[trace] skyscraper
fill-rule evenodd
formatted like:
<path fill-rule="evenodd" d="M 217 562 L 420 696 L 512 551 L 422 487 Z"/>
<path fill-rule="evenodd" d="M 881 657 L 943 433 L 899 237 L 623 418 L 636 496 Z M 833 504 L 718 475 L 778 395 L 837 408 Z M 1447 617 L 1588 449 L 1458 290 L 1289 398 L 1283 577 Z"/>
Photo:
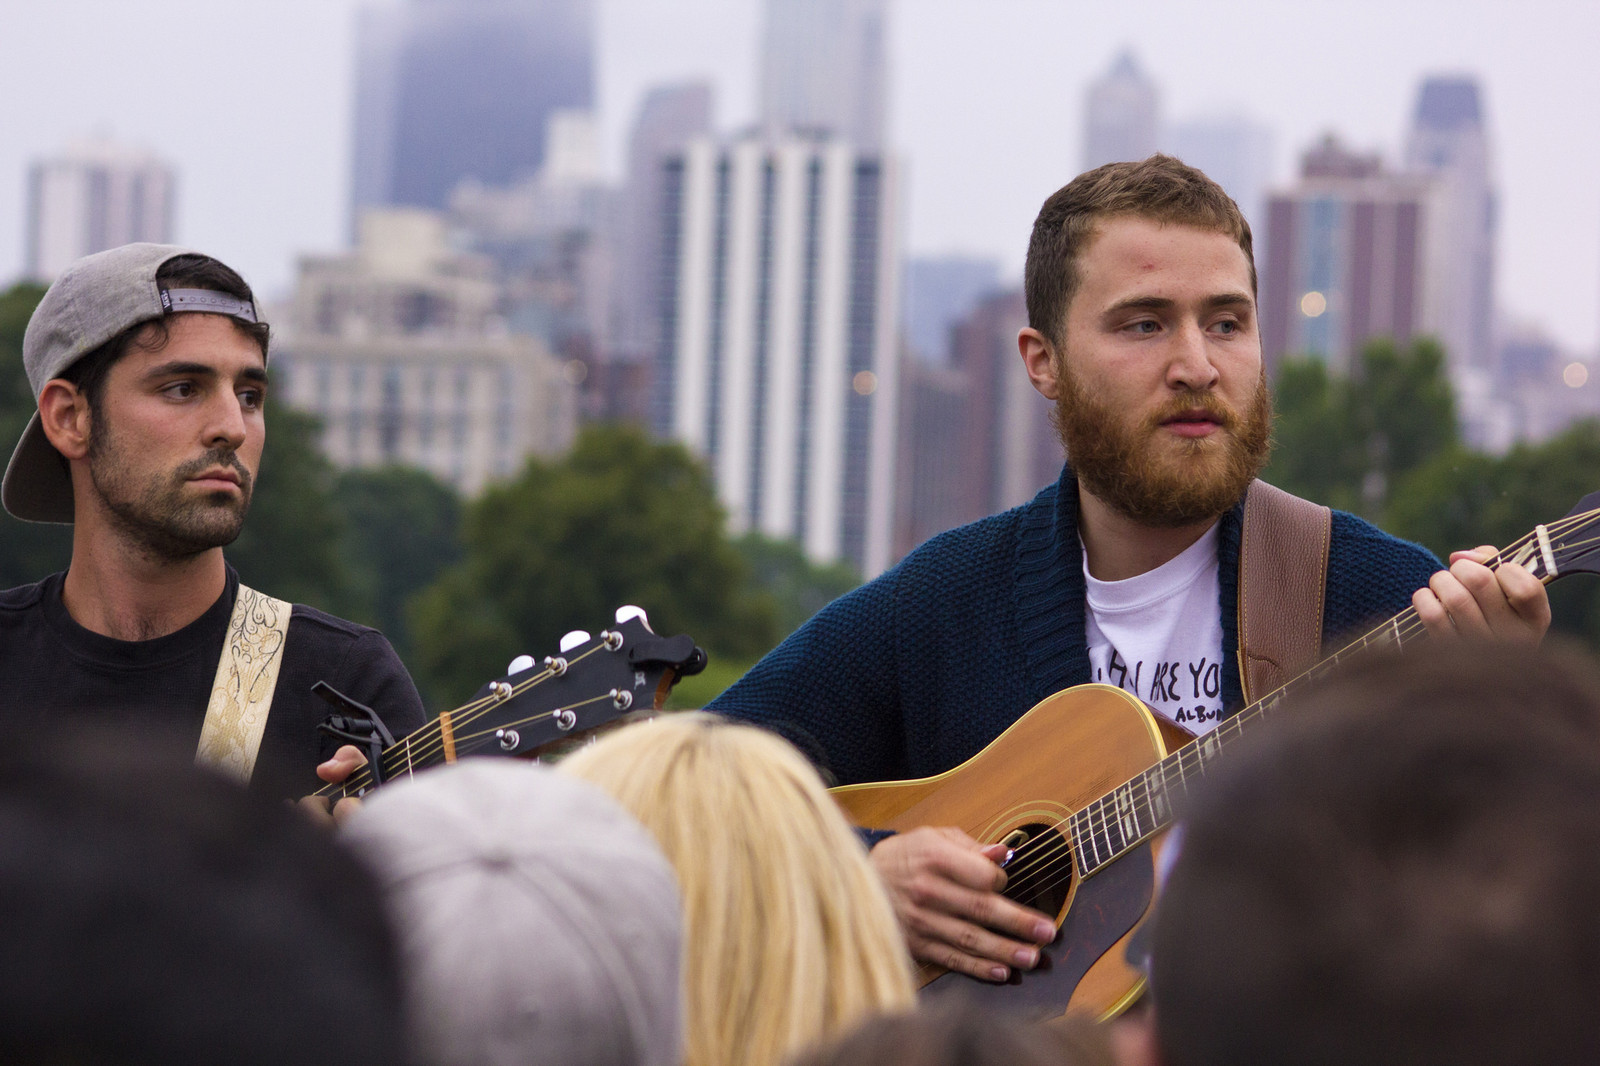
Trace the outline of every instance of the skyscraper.
<path fill-rule="evenodd" d="M 1143 160 L 1157 150 L 1159 129 L 1159 95 L 1155 85 L 1143 72 L 1130 50 L 1120 54 L 1107 74 L 1090 85 L 1086 101 L 1083 169 L 1088 170 L 1110 162 Z"/>
<path fill-rule="evenodd" d="M 616 288 L 616 357 L 627 362 L 650 359 L 659 348 L 662 263 L 662 184 L 664 159 L 691 141 L 711 133 L 713 94 L 709 83 L 693 82 L 653 88 L 641 103 L 629 142 L 625 188 L 620 211 L 621 224 L 613 231 L 618 277 Z"/>
<path fill-rule="evenodd" d="M 1440 202 L 1436 185 L 1425 176 L 1387 172 L 1377 155 L 1351 152 L 1330 135 L 1303 155 L 1301 180 L 1293 187 L 1270 196 L 1260 300 L 1264 360 L 1272 372 L 1286 355 L 1314 355 L 1339 373 L 1348 372 L 1361 346 L 1370 339 L 1389 336 L 1402 343 L 1419 333 L 1441 333 L 1439 289 L 1444 248 L 1435 240 Z"/>
<path fill-rule="evenodd" d="M 541 339 L 509 332 L 499 313 L 500 293 L 489 258 L 452 247 L 443 216 L 415 208 L 370 211 L 363 215 L 357 248 L 351 253 L 303 258 L 291 312 L 274 349 L 274 381 L 287 401 L 319 417 L 322 450 L 336 466 L 348 468 L 400 463 L 422 467 L 468 495 L 515 473 L 529 455 L 559 455 L 573 440 L 577 403 L 572 381 Z"/>
<path fill-rule="evenodd" d="M 1475 79 L 1468 77 L 1429 77 L 1420 88 L 1406 147 L 1407 169 L 1431 177 L 1439 188 L 1440 208 L 1434 220 L 1445 250 L 1440 281 L 1438 333 L 1459 383 L 1463 371 L 1483 377 L 1492 372 L 1494 347 L 1494 256 L 1496 197 L 1492 182 L 1489 144 L 1480 91 Z"/>
<path fill-rule="evenodd" d="M 657 378 L 657 430 L 685 442 L 708 460 L 734 526 L 798 541 L 813 560 L 846 559 L 870 576 L 888 565 L 892 544 L 898 367 L 896 352 L 898 176 L 893 164 L 833 137 L 750 135 L 725 144 L 699 138 L 664 164 L 662 205 L 664 242 L 663 333 Z"/>
<path fill-rule="evenodd" d="M 951 349 L 950 328 L 981 301 L 999 288 L 1000 265 L 997 260 L 957 255 L 915 258 L 908 261 L 905 269 L 904 330 L 909 351 L 921 361 L 942 364 L 948 360 Z"/>
<path fill-rule="evenodd" d="M 762 59 L 761 122 L 778 129 L 829 131 L 867 152 L 881 151 L 885 144 L 886 74 L 886 0 L 766 0 Z"/>
<path fill-rule="evenodd" d="M 1195 118 L 1171 123 L 1161 135 L 1162 150 L 1201 170 L 1223 187 L 1236 202 L 1260 239 L 1265 226 L 1266 192 L 1272 177 L 1274 138 L 1271 129 L 1249 118 L 1238 115 L 1218 115 Z"/>
<path fill-rule="evenodd" d="M 26 275 L 42 282 L 52 281 L 67 265 L 83 256 L 135 241 L 172 242 L 175 183 L 173 168 L 146 150 L 101 139 L 76 142 L 59 155 L 34 162 L 29 169 L 25 264 Z"/>
<path fill-rule="evenodd" d="M 902 457 L 897 479 L 901 495 L 896 547 L 898 556 L 937 533 L 1026 502 L 1057 477 L 1062 463 L 1062 446 L 1050 418 L 1052 404 L 1033 389 L 1017 355 L 1017 333 L 1028 321 L 1022 290 L 990 291 L 952 325 L 948 364 L 936 366 L 914 360 L 907 363 L 906 409 L 902 418 Z"/>
<path fill-rule="evenodd" d="M 469 177 L 489 186 L 506 186 L 533 175 L 542 166 L 550 115 L 560 110 L 590 110 L 594 104 L 594 0 L 409 0 L 400 7 L 364 9 L 359 20 L 352 198 L 352 229 L 361 208 L 384 205 L 409 205 L 444 209 L 456 184 Z"/>

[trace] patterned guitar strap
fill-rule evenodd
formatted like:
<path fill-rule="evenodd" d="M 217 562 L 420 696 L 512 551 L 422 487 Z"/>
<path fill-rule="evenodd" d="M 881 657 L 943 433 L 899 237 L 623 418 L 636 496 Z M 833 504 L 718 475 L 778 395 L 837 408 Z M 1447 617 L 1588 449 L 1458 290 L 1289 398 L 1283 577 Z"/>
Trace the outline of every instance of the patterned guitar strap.
<path fill-rule="evenodd" d="M 279 675 L 292 609 L 291 603 L 269 597 L 240 584 L 213 685 L 196 757 L 197 763 L 218 770 L 246 785 L 252 776 Z"/>

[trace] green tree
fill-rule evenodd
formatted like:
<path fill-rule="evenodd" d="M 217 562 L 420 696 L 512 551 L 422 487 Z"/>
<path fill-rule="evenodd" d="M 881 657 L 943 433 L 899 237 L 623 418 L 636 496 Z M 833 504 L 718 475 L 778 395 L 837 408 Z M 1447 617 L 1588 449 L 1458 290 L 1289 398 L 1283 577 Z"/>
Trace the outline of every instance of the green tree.
<path fill-rule="evenodd" d="M 861 584 L 860 575 L 846 563 L 813 564 L 796 543 L 751 533 L 736 539 L 735 545 L 750 570 L 755 587 L 771 601 L 775 615 L 776 629 L 781 636 L 791 633 L 829 602 Z"/>
<path fill-rule="evenodd" d="M 1263 478 L 1288 491 L 1346 511 L 1359 508 L 1366 461 L 1365 447 L 1359 426 L 1348 411 L 1348 388 L 1328 374 L 1326 363 L 1313 357 L 1286 360 L 1279 369 L 1274 388 L 1274 449 Z"/>
<path fill-rule="evenodd" d="M 27 323 L 43 294 L 44 288 L 23 282 L 0 294 L 0 459 L 7 460 L 37 407 L 22 361 L 23 339 Z M 0 588 L 8 588 L 38 580 L 48 574 L 65 568 L 71 557 L 71 526 L 23 522 L 0 510 Z"/>
<path fill-rule="evenodd" d="M 861 577 L 847 563 L 813 564 L 794 541 L 779 540 L 752 533 L 733 541 L 750 571 L 755 595 L 762 598 L 774 611 L 776 635 L 780 637 L 794 631 L 827 603 L 861 584 Z M 667 707 L 674 709 L 700 708 L 740 678 L 760 655 L 748 655 L 737 659 L 724 656 L 715 657 L 702 674 L 683 679 L 673 691 Z M 761 647 L 761 655 L 771 648 Z"/>
<path fill-rule="evenodd" d="M 312 416 L 269 401 L 266 407 L 266 444 L 248 518 L 238 539 L 224 553 L 245 583 L 279 598 L 312 605 L 342 616 L 362 614 L 365 607 L 348 575 L 340 548 L 346 520 L 335 500 L 335 471 L 318 446 L 318 421 Z"/>
<path fill-rule="evenodd" d="M 1313 358 L 1291 359 L 1280 367 L 1275 385 L 1275 452 L 1264 476 L 1279 486 L 1303 496 L 1377 520 L 1382 518 L 1393 489 L 1405 476 L 1459 442 L 1453 395 L 1446 373 L 1443 349 L 1427 338 L 1416 340 L 1403 352 L 1387 338 L 1371 341 L 1362 351 L 1354 378 L 1329 376 L 1324 362 Z"/>
<path fill-rule="evenodd" d="M 1388 528 L 1398 535 L 1421 542 L 1445 559 L 1450 551 L 1485 544 L 1506 547 L 1541 523 L 1550 523 L 1567 513 L 1583 496 L 1600 489 L 1600 422 L 1580 422 L 1546 443 L 1518 445 L 1502 457 L 1491 457 L 1458 448 L 1441 455 L 1406 478 L 1396 492 L 1387 517 Z M 1554 628 L 1600 648 L 1600 582 L 1586 575 L 1550 586 Z"/>
<path fill-rule="evenodd" d="M 334 493 L 345 518 L 344 567 L 366 610 L 355 617 L 384 631 L 403 658 L 409 658 L 412 648 L 405 610 L 407 601 L 438 578 L 441 572 L 461 558 L 461 500 L 453 489 L 425 471 L 407 466 L 350 470 L 337 476 Z"/>
<path fill-rule="evenodd" d="M 1353 393 L 1351 408 L 1367 438 L 1373 468 L 1389 485 L 1458 442 L 1459 434 L 1454 401 L 1443 348 L 1431 338 L 1419 338 L 1403 353 L 1390 339 L 1372 341 L 1363 349 L 1360 376 L 1350 383 Z"/>
<path fill-rule="evenodd" d="M 486 681 L 500 675 L 515 654 L 550 654 L 563 632 L 576 627 L 596 631 L 610 623 L 615 607 L 632 603 L 646 608 L 657 633 L 689 633 L 716 658 L 751 660 L 776 642 L 771 603 L 751 594 L 747 567 L 724 533 L 725 520 L 706 470 L 681 445 L 658 443 L 631 427 L 591 426 L 584 429 L 570 452 L 558 461 L 530 461 L 516 480 L 489 489 L 465 511 L 463 559 L 411 602 L 412 672 L 435 707 L 461 703 Z"/>

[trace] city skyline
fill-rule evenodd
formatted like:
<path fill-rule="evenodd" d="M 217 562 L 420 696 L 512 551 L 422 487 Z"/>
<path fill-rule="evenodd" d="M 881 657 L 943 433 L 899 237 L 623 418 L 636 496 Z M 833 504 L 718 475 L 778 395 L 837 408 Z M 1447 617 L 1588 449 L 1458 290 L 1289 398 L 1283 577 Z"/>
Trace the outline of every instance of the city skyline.
<path fill-rule="evenodd" d="M 1600 9 L 1560 0 L 1531 3 L 1508 25 L 1482 30 L 1433 0 L 1398 5 L 1310 3 L 1283 10 L 1256 0 L 1212 4 L 1203 19 L 1172 4 L 1137 4 L 1089 18 L 1041 0 L 980 4 L 950 0 L 900 0 L 889 15 L 889 145 L 908 161 L 907 251 L 914 256 L 960 253 L 1001 259 L 1004 276 L 1016 276 L 1038 202 L 1077 171 L 1084 91 L 1127 46 L 1161 89 L 1164 112 L 1176 122 L 1236 111 L 1276 131 L 1275 186 L 1291 180 L 1291 160 L 1328 129 L 1358 149 L 1378 148 L 1399 161 L 1418 86 L 1427 75 L 1475 74 L 1484 88 L 1501 200 L 1499 291 L 1508 312 L 1540 323 L 1567 347 L 1593 353 L 1600 328 L 1600 145 L 1570 131 L 1600 128 L 1600 74 L 1581 61 L 1581 43 L 1600 33 Z M 0 281 L 21 273 L 25 167 L 79 137 L 101 133 L 146 146 L 176 164 L 181 187 L 177 238 L 237 260 L 270 297 L 288 292 L 295 255 L 345 247 L 354 85 L 354 0 L 238 2 L 220 23 L 194 0 L 165 3 L 158 37 L 145 5 L 65 0 L 47 7 L 0 0 L 0 83 L 16 101 L 38 99 L 47 85 L 51 104 L 8 115 L 0 156 Z M 664 82 L 706 77 L 715 85 L 719 131 L 754 119 L 759 99 L 760 6 L 753 0 L 684 0 L 669 12 L 632 0 L 600 0 L 596 89 L 607 171 L 620 176 L 623 143 L 644 90 Z M 170 80 L 148 58 L 167 46 L 184 59 L 190 84 L 219 81 L 228 91 L 202 95 L 203 122 L 192 105 L 159 106 Z M 1217 31 L 1214 46 L 1195 47 L 1206 28 Z"/>

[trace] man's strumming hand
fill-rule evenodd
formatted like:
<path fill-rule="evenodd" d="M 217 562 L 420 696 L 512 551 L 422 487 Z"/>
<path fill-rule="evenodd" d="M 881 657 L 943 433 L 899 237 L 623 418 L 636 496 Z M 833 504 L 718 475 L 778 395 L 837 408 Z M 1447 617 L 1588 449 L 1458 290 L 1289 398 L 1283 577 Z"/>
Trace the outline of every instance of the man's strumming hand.
<path fill-rule="evenodd" d="M 871 848 L 870 859 L 886 887 L 914 958 L 988 981 L 1004 981 L 1013 969 L 1029 970 L 1039 962 L 1038 945 L 1048 944 L 1057 933 L 1052 919 L 1000 895 L 1007 878 L 999 864 L 1007 855 L 1004 844 L 983 845 L 957 828 L 923 828 L 886 838 Z"/>

